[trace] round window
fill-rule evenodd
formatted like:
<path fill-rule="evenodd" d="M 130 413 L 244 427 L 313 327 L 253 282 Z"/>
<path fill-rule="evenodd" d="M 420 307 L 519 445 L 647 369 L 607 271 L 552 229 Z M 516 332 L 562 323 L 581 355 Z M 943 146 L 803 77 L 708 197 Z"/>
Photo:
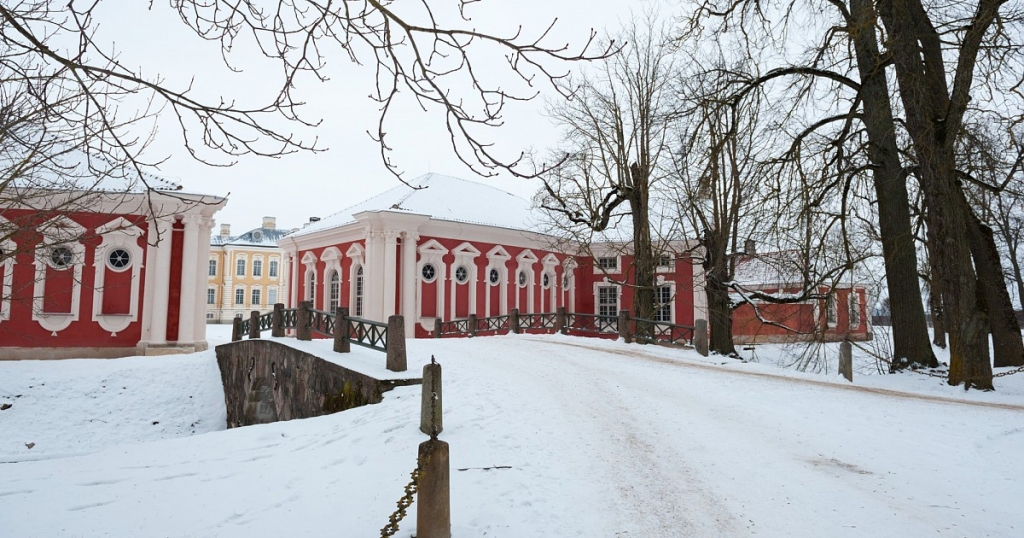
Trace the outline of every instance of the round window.
<path fill-rule="evenodd" d="M 118 270 L 124 269 L 129 266 L 131 262 L 131 258 L 130 254 L 127 250 L 118 248 L 111 251 L 108 255 L 108 263 L 111 268 Z"/>
<path fill-rule="evenodd" d="M 468 279 L 468 271 L 465 266 L 461 266 L 456 269 L 455 274 L 455 278 L 458 283 L 465 283 Z"/>
<path fill-rule="evenodd" d="M 527 275 L 524 271 L 520 271 L 518 275 L 518 283 L 521 288 L 527 284 Z"/>
<path fill-rule="evenodd" d="M 63 268 L 68 266 L 72 263 L 73 257 L 71 250 L 66 247 L 55 247 L 51 252 L 50 260 L 53 266 L 57 268 Z"/>
<path fill-rule="evenodd" d="M 569 275 L 564 275 L 562 279 L 562 285 L 563 289 L 568 290 L 569 288 L 570 280 L 568 276 Z"/>
<path fill-rule="evenodd" d="M 544 273 L 542 277 L 542 285 L 545 289 L 550 287 L 550 276 L 548 273 Z"/>
<path fill-rule="evenodd" d="M 252 233 L 252 237 L 254 241 L 258 241 L 256 242 L 262 241 L 263 237 L 263 235 L 261 231 L 257 230 Z"/>
<path fill-rule="evenodd" d="M 424 281 L 430 282 L 434 280 L 436 276 L 436 270 L 433 264 L 428 264 L 423 265 L 421 272 L 422 277 Z"/>
<path fill-rule="evenodd" d="M 489 273 L 489 280 L 490 284 L 494 285 L 498 284 L 500 279 L 500 275 L 497 269 L 491 269 Z"/>

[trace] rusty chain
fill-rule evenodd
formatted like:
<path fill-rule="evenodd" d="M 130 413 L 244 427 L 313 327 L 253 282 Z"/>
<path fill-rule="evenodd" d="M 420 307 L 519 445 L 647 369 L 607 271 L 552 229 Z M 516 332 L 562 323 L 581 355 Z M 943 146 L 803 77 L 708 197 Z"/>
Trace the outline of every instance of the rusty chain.
<path fill-rule="evenodd" d="M 391 515 L 388 522 L 381 530 L 380 538 L 391 538 L 399 529 L 399 524 L 407 514 L 407 509 L 414 501 L 414 496 L 418 491 L 419 479 L 429 461 L 430 453 L 428 448 L 428 452 L 417 458 L 417 467 L 410 474 L 411 479 L 404 489 L 405 493 L 397 502 L 397 509 Z M 436 440 L 438 435 L 436 407 L 437 403 L 436 380 L 437 376 L 435 374 L 431 379 L 431 417 L 432 427 L 431 439 Z M 436 359 L 431 355 L 431 364 L 437 364 Z"/>
<path fill-rule="evenodd" d="M 909 370 L 913 372 L 932 377 L 947 379 L 948 377 L 948 372 L 935 372 L 920 370 Z M 1003 372 L 992 374 L 993 379 L 1006 376 L 1024 372 L 1024 366 Z"/>

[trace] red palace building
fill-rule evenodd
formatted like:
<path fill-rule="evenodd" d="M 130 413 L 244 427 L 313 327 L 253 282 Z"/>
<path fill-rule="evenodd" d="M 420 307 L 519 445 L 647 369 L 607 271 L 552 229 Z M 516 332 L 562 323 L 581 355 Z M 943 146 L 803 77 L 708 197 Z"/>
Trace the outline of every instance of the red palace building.
<path fill-rule="evenodd" d="M 612 316 L 632 305 L 632 257 L 623 253 L 622 243 L 589 244 L 586 258 L 565 254 L 563 239 L 537 232 L 544 217 L 531 208 L 530 202 L 490 186 L 437 174 L 428 174 L 410 182 L 417 188 L 399 186 L 323 219 L 316 219 L 277 242 L 285 250 L 288 269 L 287 306 L 294 307 L 301 301 L 312 301 L 314 309 L 331 311 L 347 306 L 350 315 L 383 322 L 396 313 L 404 316 L 408 335 L 430 337 L 436 318 L 443 321 L 504 315 L 514 308 L 523 313 L 550 313 L 563 306 L 568 312 Z M 695 245 L 682 240 L 666 245 L 672 254 L 661 256 L 657 269 L 656 321 L 687 325 L 707 316 L 701 265 L 689 255 Z M 815 301 L 779 308 L 769 307 L 758 310 L 784 315 L 795 331 L 790 331 L 790 340 L 810 339 L 819 323 L 838 334 L 849 329 L 865 337 L 869 330 L 864 313 L 868 302 L 862 287 L 855 293 L 837 289 L 838 303 L 818 306 Z M 733 315 L 737 341 L 779 341 L 778 326 L 761 324 L 753 309 L 739 308 Z"/>
<path fill-rule="evenodd" d="M 49 178 L 27 186 L 11 185 L 0 208 L 0 359 L 91 357 L 113 357 L 193 351 L 207 349 L 205 326 L 205 279 L 213 215 L 225 205 L 226 198 L 184 192 L 180 185 L 154 176 L 108 170 L 103 177 Z M 9 196 L 16 188 L 18 196 Z"/>
<path fill-rule="evenodd" d="M 414 324 L 416 337 L 428 337 L 437 317 L 445 321 L 475 316 L 484 317 L 508 314 L 513 307 L 524 313 L 554 312 L 560 306 L 569 311 L 614 316 L 632 303 L 632 288 L 618 284 L 629 279 L 631 258 L 594 244 L 592 251 L 606 254 L 579 260 L 558 250 L 559 238 L 532 231 L 540 217 L 524 199 L 486 185 L 437 174 L 428 174 L 411 182 L 417 189 L 400 186 L 309 225 L 277 242 L 288 253 L 290 306 L 307 299 L 318 309 L 330 311 L 347 306 L 351 315 L 381 321 L 394 314 L 404 315 L 408 332 Z M 702 295 L 694 286 L 694 267 L 688 257 L 667 260 L 657 269 L 662 307 L 658 311 L 659 320 L 691 325 Z"/>

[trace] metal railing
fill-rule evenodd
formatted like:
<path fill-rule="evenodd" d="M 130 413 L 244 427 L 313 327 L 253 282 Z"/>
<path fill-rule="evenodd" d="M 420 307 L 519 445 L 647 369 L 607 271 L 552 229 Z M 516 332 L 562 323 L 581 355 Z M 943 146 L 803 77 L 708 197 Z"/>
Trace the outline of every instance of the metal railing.
<path fill-rule="evenodd" d="M 499 333 L 504 331 L 506 332 L 511 330 L 510 323 L 510 316 L 506 315 L 500 315 L 491 317 L 479 318 L 478 317 L 476 331 L 477 333 L 486 332 L 492 332 Z"/>
<path fill-rule="evenodd" d="M 470 333 L 469 319 L 459 319 L 445 322 L 440 322 L 438 330 L 440 334 L 438 336 L 459 335 L 466 335 Z"/>
<path fill-rule="evenodd" d="M 388 326 L 387 324 L 361 318 L 351 317 L 344 318 L 343 322 L 347 324 L 347 330 L 345 336 L 351 343 L 385 352 L 387 351 L 388 331 Z"/>
<path fill-rule="evenodd" d="M 633 337 L 638 343 L 661 343 L 677 345 L 692 345 L 694 333 L 694 327 L 640 318 L 632 318 L 634 330 Z"/>
<path fill-rule="evenodd" d="M 349 351 L 349 344 L 354 344 L 384 352 L 388 355 L 387 368 L 396 371 L 406 371 L 406 360 L 404 345 L 396 345 L 394 350 L 389 348 L 389 335 L 392 331 L 391 327 L 394 323 L 395 338 L 404 344 L 404 322 L 401 316 L 391 316 L 388 323 L 348 316 L 348 310 L 343 308 L 334 313 L 312 308 L 311 303 L 303 302 L 299 308 L 285 309 L 282 304 L 277 304 L 271 313 L 257 316 L 253 314 L 249 319 L 235 318 L 231 341 L 238 341 L 244 338 L 260 338 L 262 332 L 268 330 L 275 336 L 284 336 L 286 329 L 294 330 L 294 336 L 299 340 L 309 340 L 313 338 L 313 334 L 335 338 L 334 351 L 345 353 Z M 253 320 L 257 320 L 258 325 L 253 328 Z"/>
<path fill-rule="evenodd" d="M 519 315 L 519 331 L 535 331 L 539 330 L 548 331 L 555 331 L 557 324 L 557 313 L 528 313 Z"/>
<path fill-rule="evenodd" d="M 313 332 L 329 337 L 334 335 L 334 326 L 336 322 L 335 315 L 326 311 L 313 309 L 309 309 L 310 315 L 310 319 L 308 328 Z"/>
<path fill-rule="evenodd" d="M 593 334 L 617 334 L 619 331 L 619 317 L 615 316 L 575 313 L 566 314 L 566 327 L 568 331 L 575 332 Z"/>

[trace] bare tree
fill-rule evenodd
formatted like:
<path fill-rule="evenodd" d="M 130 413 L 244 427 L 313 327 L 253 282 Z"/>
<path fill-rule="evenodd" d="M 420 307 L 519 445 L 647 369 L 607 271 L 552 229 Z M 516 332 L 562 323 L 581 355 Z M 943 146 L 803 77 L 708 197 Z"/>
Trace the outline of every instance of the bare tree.
<path fill-rule="evenodd" d="M 574 227 L 601 233 L 616 225 L 620 217 L 627 218 L 630 226 L 633 282 L 635 288 L 632 310 L 636 317 L 652 320 L 655 309 L 655 271 L 660 253 L 653 246 L 651 216 L 652 192 L 670 169 L 670 135 L 677 105 L 673 85 L 675 59 L 673 46 L 653 14 L 645 22 L 635 21 L 623 31 L 623 36 L 628 45 L 618 54 L 602 62 L 595 70 L 567 83 L 566 88 L 576 88 L 572 99 L 552 107 L 551 116 L 565 132 L 563 143 L 552 160 L 562 163 L 540 176 L 545 185 L 540 207 Z"/>
<path fill-rule="evenodd" d="M 789 108 L 783 119 L 802 127 L 793 136 L 793 143 L 779 158 L 792 160 L 820 154 L 822 159 L 808 161 L 807 166 L 816 163 L 822 173 L 802 169 L 801 176 L 824 176 L 827 196 L 844 197 L 854 179 L 866 173 L 872 178 L 893 321 L 894 357 L 890 367 L 895 371 L 916 364 L 937 365 L 929 343 L 916 268 L 916 254 L 911 230 L 906 178 L 896 140 L 896 124 L 885 71 L 886 57 L 879 44 L 874 6 L 870 0 L 830 1 L 826 8 L 803 3 L 706 0 L 684 19 L 683 34 L 691 36 L 713 35 L 724 40 L 736 40 L 738 47 L 769 65 L 758 74 L 735 73 L 736 94 L 739 99 L 758 89 Z M 794 59 L 790 40 L 810 35 L 816 44 Z M 803 151 L 806 141 L 828 140 L 817 152 Z M 791 28 L 794 13 L 802 14 L 799 32 Z M 822 201 L 821 196 L 810 196 L 806 200 L 814 205 Z"/>

